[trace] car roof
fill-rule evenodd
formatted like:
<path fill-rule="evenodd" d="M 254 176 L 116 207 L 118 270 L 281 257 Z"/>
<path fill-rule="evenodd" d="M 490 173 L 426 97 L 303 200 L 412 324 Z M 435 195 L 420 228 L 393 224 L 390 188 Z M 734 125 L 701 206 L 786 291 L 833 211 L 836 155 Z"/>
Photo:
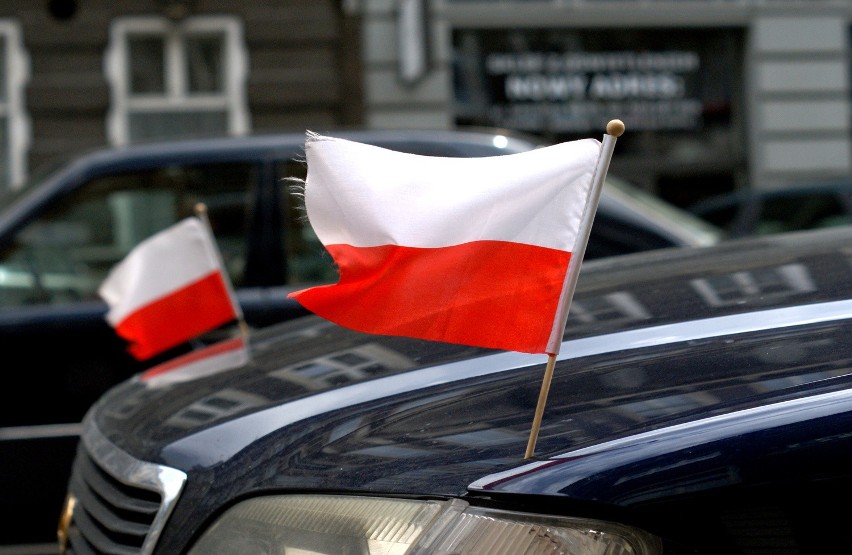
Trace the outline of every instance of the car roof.
<path fill-rule="evenodd" d="M 238 136 L 221 136 L 191 139 L 153 141 L 118 147 L 105 147 L 72 156 L 63 163 L 54 162 L 35 174 L 23 188 L 0 199 L 0 229 L 4 228 L 3 221 L 9 219 L 8 208 L 14 207 L 16 212 L 46 201 L 64 187 L 103 175 L 163 167 L 172 164 L 198 164 L 215 162 L 219 160 L 255 162 L 286 159 L 300 160 L 303 155 L 306 133 L 287 132 Z M 474 128 L 463 130 L 401 129 L 397 130 L 356 130 L 348 129 L 324 131 L 321 134 L 403 150 L 410 149 L 419 153 L 444 156 L 484 156 L 527 151 L 544 145 L 533 138 L 510 131 Z"/>
<path fill-rule="evenodd" d="M 293 132 L 258 134 L 144 142 L 121 147 L 101 148 L 77 157 L 79 165 L 96 163 L 101 165 L 118 164 L 130 162 L 158 166 L 166 159 L 195 160 L 205 160 L 225 155 L 238 159 L 242 156 L 256 158 L 259 153 L 273 153 L 283 150 L 303 149 L 306 134 L 314 131 Z M 437 129 L 334 129 L 316 132 L 320 134 L 377 145 L 416 145 L 421 149 L 428 144 L 439 155 L 449 156 L 457 153 L 469 156 L 495 154 L 506 152 L 521 152 L 543 146 L 547 144 L 532 137 L 506 130 L 478 128 L 461 130 Z"/>

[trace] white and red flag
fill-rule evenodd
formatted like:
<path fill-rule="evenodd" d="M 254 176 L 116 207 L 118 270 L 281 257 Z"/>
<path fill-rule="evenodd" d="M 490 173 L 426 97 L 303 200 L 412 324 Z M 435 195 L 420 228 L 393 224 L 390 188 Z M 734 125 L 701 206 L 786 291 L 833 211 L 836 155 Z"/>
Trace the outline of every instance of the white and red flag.
<path fill-rule="evenodd" d="M 119 335 L 130 343 L 128 350 L 137 360 L 147 359 L 200 335 L 242 317 L 228 279 L 224 272 L 217 247 L 207 225 L 198 218 L 190 217 L 175 224 L 140 243 L 113 269 L 99 288 L 99 293 L 109 306 L 106 319 Z"/>
<path fill-rule="evenodd" d="M 611 152 L 595 139 L 573 141 L 516 154 L 478 158 L 445 158 L 402 153 L 346 140 L 309 134 L 306 143 L 308 173 L 305 185 L 305 204 L 310 224 L 338 266 L 339 282 L 302 290 L 290 295 L 312 312 L 345 327 L 369 333 L 402 336 L 531 353 L 557 353 L 576 277 L 570 280 L 569 268 L 581 262 Z"/>

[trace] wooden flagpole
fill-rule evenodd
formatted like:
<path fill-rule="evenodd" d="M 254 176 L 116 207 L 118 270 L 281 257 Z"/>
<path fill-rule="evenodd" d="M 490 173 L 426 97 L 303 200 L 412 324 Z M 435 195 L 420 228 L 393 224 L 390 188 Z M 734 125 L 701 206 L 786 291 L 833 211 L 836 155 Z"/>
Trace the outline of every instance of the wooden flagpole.
<path fill-rule="evenodd" d="M 214 241 L 215 254 L 216 254 L 223 277 L 229 293 L 234 310 L 237 315 L 238 324 L 241 336 L 247 345 L 249 332 L 242 310 L 237 301 L 236 295 L 227 272 L 224 262 L 218 248 L 215 243 L 215 238 L 207 214 L 207 206 L 200 202 L 195 205 L 194 210 L 197 216 L 201 221 Z"/>
<path fill-rule="evenodd" d="M 594 177 L 588 206 L 580 226 L 579 236 L 582 240 L 578 243 L 579 247 L 572 255 L 572 262 L 569 267 L 556 315 L 551 339 L 548 343 L 550 351 L 543 379 L 524 459 L 529 459 L 533 456 L 553 375 L 562 335 L 567 321 L 567 317 L 594 218 L 616 139 L 622 135 L 626 127 L 621 120 L 615 119 L 608 122 L 602 146 L 602 151 Z"/>
<path fill-rule="evenodd" d="M 557 354 L 549 354 L 542 383 L 538 400 L 535 411 L 534 418 L 524 458 L 529 459 L 533 456 L 536 443 L 542 420 L 545 406 L 555 366 L 556 358 Z"/>

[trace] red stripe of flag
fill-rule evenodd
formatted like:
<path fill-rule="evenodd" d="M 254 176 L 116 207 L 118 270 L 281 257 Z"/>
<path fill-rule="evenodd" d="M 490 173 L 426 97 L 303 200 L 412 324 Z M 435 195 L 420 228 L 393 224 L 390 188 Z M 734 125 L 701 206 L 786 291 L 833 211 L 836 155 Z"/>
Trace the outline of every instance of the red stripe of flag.
<path fill-rule="evenodd" d="M 128 349 L 133 356 L 140 360 L 149 358 L 163 351 L 176 346 L 200 334 L 235 320 L 235 312 L 230 300 L 230 294 L 220 272 L 215 271 L 200 279 L 176 290 L 168 295 L 141 307 L 116 325 L 116 333 L 132 342 Z"/>
<path fill-rule="evenodd" d="M 565 251 L 519 243 L 499 241 L 478 241 L 450 247 L 426 248 L 383 246 L 362 248 L 339 244 L 326 246 L 341 271 L 338 284 L 311 288 L 290 294 L 304 306 L 322 317 L 349 328 L 384 335 L 397 335 L 530 353 L 543 353 L 550 332 L 571 254 Z"/>

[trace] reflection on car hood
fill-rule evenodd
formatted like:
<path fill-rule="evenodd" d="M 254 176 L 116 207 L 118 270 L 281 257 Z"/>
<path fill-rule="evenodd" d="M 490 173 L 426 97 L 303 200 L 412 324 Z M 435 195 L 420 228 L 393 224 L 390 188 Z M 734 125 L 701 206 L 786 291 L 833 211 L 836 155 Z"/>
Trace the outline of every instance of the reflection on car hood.
<path fill-rule="evenodd" d="M 546 357 L 350 332 L 312 316 L 252 336 L 247 344 L 235 339 L 154 369 L 112 390 L 89 413 L 104 436 L 137 458 L 189 470 L 210 480 L 200 487 L 212 503 L 235 493 L 229 487 L 238 476 L 245 492 L 287 488 L 353 490 L 429 495 L 462 495 L 470 485 L 498 490 L 494 482 L 526 464 L 523 457 Z M 538 441 L 537 458 L 565 464 L 571 453 L 685 425 L 816 394 L 832 394 L 850 387 L 850 345 L 852 230 L 834 230 L 815 234 L 795 234 L 721 245 L 700 250 L 668 250 L 587 263 L 581 273 Z M 545 493 L 545 484 L 530 480 L 526 486 L 516 481 L 505 490 Z M 248 479 L 248 469 L 260 466 L 268 471 Z M 771 246 L 758 260 L 755 249 Z"/>

